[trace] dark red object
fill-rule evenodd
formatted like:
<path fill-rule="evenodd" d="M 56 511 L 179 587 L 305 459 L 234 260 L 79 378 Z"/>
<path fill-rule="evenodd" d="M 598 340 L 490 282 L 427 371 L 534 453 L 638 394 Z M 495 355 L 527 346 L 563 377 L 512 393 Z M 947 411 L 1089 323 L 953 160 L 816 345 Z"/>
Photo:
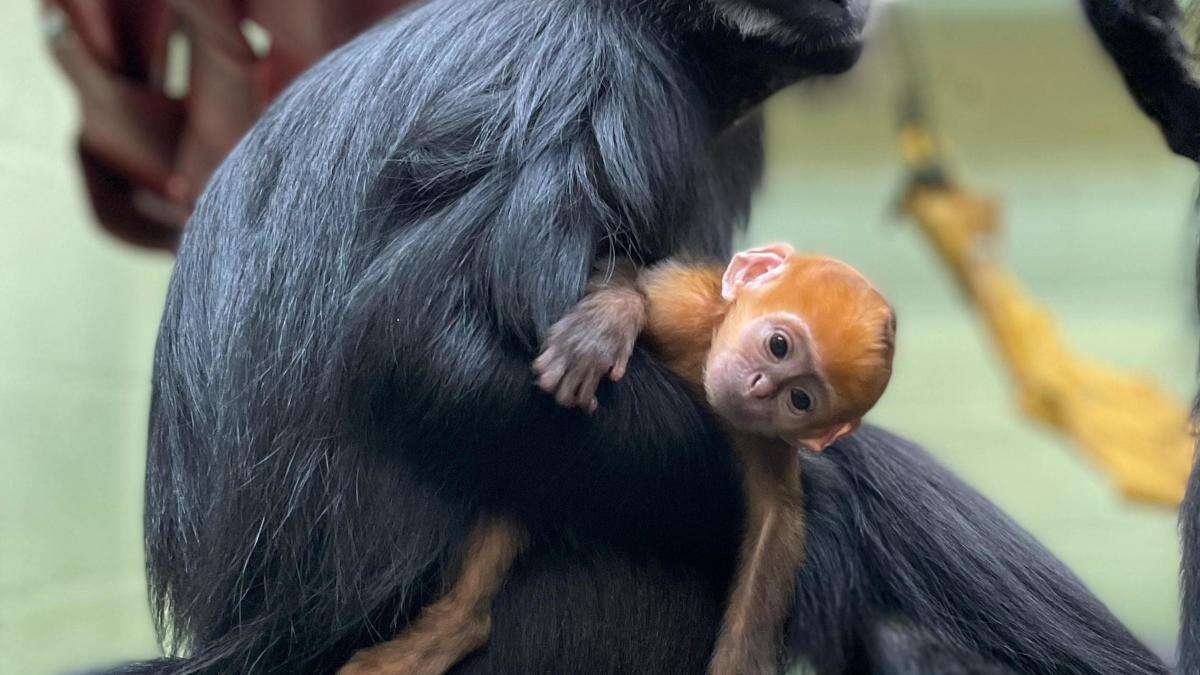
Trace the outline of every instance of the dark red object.
<path fill-rule="evenodd" d="M 55 57 L 76 88 L 83 108 L 78 147 L 84 179 L 96 216 L 104 227 L 130 244 L 172 250 L 195 201 L 211 173 L 276 94 L 310 64 L 395 9 L 414 0 L 85 0 L 43 0 L 45 28 Z M 187 52 L 187 86 L 173 96 L 168 91 L 168 58 Z"/>

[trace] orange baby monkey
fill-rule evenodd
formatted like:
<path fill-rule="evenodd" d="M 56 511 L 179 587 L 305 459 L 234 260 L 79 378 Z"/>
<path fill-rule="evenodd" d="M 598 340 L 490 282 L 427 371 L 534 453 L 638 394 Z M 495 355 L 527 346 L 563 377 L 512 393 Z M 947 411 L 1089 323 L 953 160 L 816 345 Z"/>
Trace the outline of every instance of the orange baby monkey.
<path fill-rule="evenodd" d="M 804 556 L 803 496 L 796 450 L 820 451 L 859 426 L 862 416 L 879 400 L 891 376 L 896 319 L 890 306 L 865 277 L 843 262 L 826 257 L 797 255 L 789 246 L 778 244 L 739 252 L 725 268 L 668 261 L 638 273 L 626 262 L 593 281 L 584 299 L 550 330 L 544 351 L 534 363 L 539 385 L 563 405 L 595 410 L 595 391 L 604 377 L 619 381 L 639 337 L 706 400 L 725 425 L 742 468 L 747 521 L 732 589 L 709 673 L 739 675 L 776 672 L 780 662 L 779 639 L 794 592 L 794 578 Z M 473 529 L 459 575 L 449 593 L 429 608 L 396 640 L 359 653 L 343 673 L 441 673 L 487 640 L 491 603 L 525 539 L 522 527 L 508 519 L 486 515 Z"/>

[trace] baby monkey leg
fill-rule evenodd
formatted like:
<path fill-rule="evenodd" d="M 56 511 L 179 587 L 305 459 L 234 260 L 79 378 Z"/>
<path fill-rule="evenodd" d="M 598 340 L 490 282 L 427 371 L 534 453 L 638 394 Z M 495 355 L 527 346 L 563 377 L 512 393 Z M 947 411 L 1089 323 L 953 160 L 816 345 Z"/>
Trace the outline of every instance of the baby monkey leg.
<path fill-rule="evenodd" d="M 338 671 L 340 675 L 441 675 L 469 654 L 486 644 L 490 634 L 492 602 L 504 583 L 515 559 L 525 549 L 527 536 L 520 524 L 502 516 L 484 515 L 477 521 L 469 535 L 457 578 L 447 594 L 427 608 L 395 639 L 358 652 Z"/>

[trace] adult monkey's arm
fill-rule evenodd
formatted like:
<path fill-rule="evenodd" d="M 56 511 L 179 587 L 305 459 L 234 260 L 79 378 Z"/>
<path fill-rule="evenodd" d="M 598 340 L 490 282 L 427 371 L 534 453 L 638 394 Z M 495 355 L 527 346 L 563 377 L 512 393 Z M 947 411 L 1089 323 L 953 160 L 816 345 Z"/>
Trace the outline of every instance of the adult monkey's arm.
<path fill-rule="evenodd" d="M 1174 152 L 1190 159 L 1200 160 L 1200 85 L 1193 73 L 1191 65 L 1193 54 L 1182 33 L 1183 13 L 1175 0 L 1083 0 L 1083 8 L 1100 41 L 1116 63 L 1133 97 L 1144 112 L 1159 124 L 1168 144 Z"/>
<path fill-rule="evenodd" d="M 1095 31 L 1120 70 L 1132 95 L 1144 112 L 1159 124 L 1170 148 L 1178 154 L 1193 160 L 1200 160 L 1200 85 L 1192 70 L 1194 54 L 1182 35 L 1183 14 L 1175 0 L 1083 0 L 1083 6 Z M 1200 673 L 1200 473 L 1194 466 L 1180 514 L 1182 561 L 1181 570 L 1182 600 L 1179 673 Z"/>

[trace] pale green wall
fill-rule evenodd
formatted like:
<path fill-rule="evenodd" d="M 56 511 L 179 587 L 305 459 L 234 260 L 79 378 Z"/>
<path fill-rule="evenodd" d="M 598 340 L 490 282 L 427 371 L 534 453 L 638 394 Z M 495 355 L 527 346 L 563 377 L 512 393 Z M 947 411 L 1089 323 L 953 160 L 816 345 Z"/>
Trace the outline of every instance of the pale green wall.
<path fill-rule="evenodd" d="M 1026 17 L 1032 15 L 1060 15 L 1078 11 L 1080 0 L 904 0 L 910 5 L 918 7 L 923 13 L 945 17 L 959 17 L 982 18 L 999 16 L 1018 17 Z M 1180 4 L 1185 4 L 1185 0 L 1181 0 Z"/>
<path fill-rule="evenodd" d="M 119 245 L 92 227 L 75 169 L 71 130 L 75 116 L 75 103 L 40 43 L 33 2 L 0 2 L 0 24 L 6 28 L 0 47 L 0 673 L 18 675 L 60 672 L 63 668 L 151 654 L 155 648 L 145 599 L 140 538 L 141 477 L 150 366 L 155 328 L 171 263 L 166 256 L 135 252 Z"/>
<path fill-rule="evenodd" d="M 0 24 L 9 28 L 0 49 L 0 436 L 0 673 L 41 673 L 154 653 L 140 570 L 140 491 L 151 347 L 170 262 L 167 258 L 121 247 L 92 228 L 76 175 L 71 140 L 75 105 L 38 42 L 32 2 L 0 2 Z M 1067 2 L 922 0 L 938 114 L 966 176 L 975 186 L 1004 198 L 1010 219 L 1006 248 L 1016 270 L 1060 314 L 1072 342 L 1091 355 L 1158 376 L 1183 399 L 1191 388 L 1194 354 L 1188 287 L 1193 232 L 1185 223 L 1195 170 L 1164 152 L 1151 126 L 1134 111 Z M 874 417 L 927 445 L 1059 554 L 1138 634 L 1167 652 L 1174 640 L 1177 551 L 1172 514 L 1124 504 L 1066 445 L 1020 419 L 984 336 L 914 232 L 887 217 L 898 172 L 893 152 L 890 112 L 895 80 L 888 54 L 874 54 L 841 86 L 808 85 L 791 92 L 772 108 L 772 170 L 748 238 L 757 241 L 780 238 L 847 258 L 876 279 L 900 309 L 900 348 L 896 379 Z"/>

